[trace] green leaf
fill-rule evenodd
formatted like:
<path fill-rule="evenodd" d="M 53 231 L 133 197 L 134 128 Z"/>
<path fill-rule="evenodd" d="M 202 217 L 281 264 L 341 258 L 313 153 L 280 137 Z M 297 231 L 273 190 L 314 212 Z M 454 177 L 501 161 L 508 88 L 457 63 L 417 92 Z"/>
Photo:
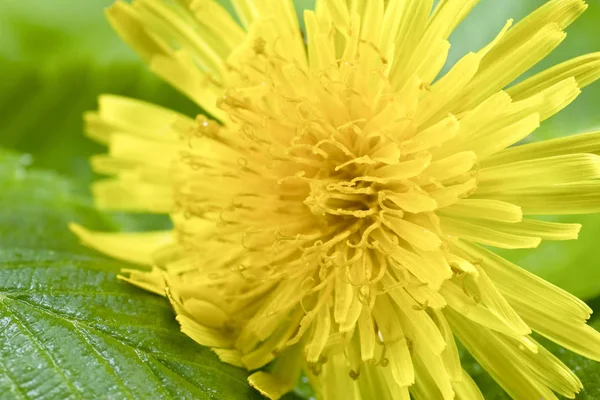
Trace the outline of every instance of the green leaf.
<path fill-rule="evenodd" d="M 73 192 L 71 184 L 52 173 L 26 170 L 29 158 L 0 151 L 0 185 L 3 189 L 0 206 L 0 398 L 13 399 L 155 398 L 176 399 L 249 399 L 261 397 L 246 383 L 246 372 L 223 363 L 208 349 L 200 346 L 179 332 L 170 306 L 165 299 L 137 289 L 119 280 L 116 275 L 123 265 L 81 249 L 66 228 L 72 220 L 97 228 L 109 228 L 112 221 L 94 212 L 86 198 Z"/>

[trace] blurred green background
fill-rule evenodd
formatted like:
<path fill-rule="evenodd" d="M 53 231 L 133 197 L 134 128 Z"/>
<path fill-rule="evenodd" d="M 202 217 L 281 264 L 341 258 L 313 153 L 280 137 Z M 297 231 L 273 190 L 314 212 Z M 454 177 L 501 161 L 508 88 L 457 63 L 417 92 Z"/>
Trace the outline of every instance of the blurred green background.
<path fill-rule="evenodd" d="M 112 31 L 103 16 L 103 9 L 113 2 L 108 0 L 1 0 L 0 5 L 0 146 L 31 155 L 35 168 L 53 171 L 65 177 L 83 194 L 94 176 L 87 163 L 88 156 L 104 151 L 83 136 L 81 115 L 84 111 L 95 109 L 97 96 L 102 93 L 115 93 L 154 102 L 192 115 L 198 111 L 192 103 L 149 73 L 146 68 Z M 596 216 L 565 217 L 560 220 L 585 223 L 580 239 L 572 242 L 546 243 L 536 250 L 503 252 L 505 256 L 543 277 L 578 295 L 600 310 L 600 267 L 600 253 L 596 251 L 600 236 L 600 217 Z M 508 18 L 519 19 L 542 4 L 545 0 L 483 0 L 451 37 L 450 65 L 467 52 L 481 48 L 498 32 Z M 563 112 L 549 120 L 529 139 L 533 141 L 587 131 L 600 130 L 600 82 L 585 89 L 583 94 Z M 567 40 L 531 73 L 584 53 L 600 51 L 600 0 L 589 0 L 590 6 L 587 12 L 569 28 Z M 311 7 L 314 2 L 310 0 L 296 0 L 297 8 Z"/>

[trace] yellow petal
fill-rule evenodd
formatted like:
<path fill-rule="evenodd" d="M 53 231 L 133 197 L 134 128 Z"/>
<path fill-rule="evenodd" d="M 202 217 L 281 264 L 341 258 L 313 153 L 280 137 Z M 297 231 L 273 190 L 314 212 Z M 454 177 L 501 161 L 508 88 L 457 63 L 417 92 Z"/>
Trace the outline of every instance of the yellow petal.
<path fill-rule="evenodd" d="M 562 155 L 587 153 L 592 154 L 600 153 L 600 132 L 594 132 L 574 135 L 547 140 L 516 146 L 506 149 L 483 161 L 483 166 L 488 167 L 520 161 L 551 157 Z"/>
<path fill-rule="evenodd" d="M 450 206 L 443 209 L 443 213 L 455 218 L 471 218 L 487 220 L 513 223 L 522 221 L 522 212 L 521 208 L 515 205 L 497 200 L 479 199 L 463 199 Z"/>
<path fill-rule="evenodd" d="M 466 371 L 462 370 L 462 378 L 460 381 L 456 381 L 452 383 L 454 391 L 455 391 L 457 400 L 485 400 L 482 394 L 477 385 Z"/>
<path fill-rule="evenodd" d="M 84 244 L 109 256 L 129 262 L 142 265 L 152 265 L 153 261 L 152 254 L 162 247 L 167 245 L 173 242 L 173 235 L 172 231 L 167 231 L 136 233 L 118 233 L 96 232 L 88 230 L 81 226 L 76 224 L 72 224 L 68 227 L 75 233 Z"/>
<path fill-rule="evenodd" d="M 523 189 L 534 187 L 544 187 L 564 184 L 600 178 L 600 156 L 589 154 L 571 154 L 523 161 L 480 169 L 477 196 L 483 196 L 487 193 L 492 193 Z"/>
<path fill-rule="evenodd" d="M 442 216 L 441 220 L 443 231 L 450 236 L 455 236 L 459 238 L 495 247 L 511 249 L 526 248 L 535 248 L 541 243 L 541 238 L 511 234 L 489 228 L 487 224 L 479 225 L 465 221 Z"/>
<path fill-rule="evenodd" d="M 600 53 L 592 53 L 572 59 L 555 66 L 535 75 L 507 89 L 507 93 L 515 100 L 521 100 L 533 96 L 558 83 L 572 77 L 576 80 L 579 88 L 585 87 L 600 78 Z"/>
<path fill-rule="evenodd" d="M 526 359 L 515 346 L 511 346 L 499 335 L 477 324 L 469 322 L 454 311 L 448 309 L 445 314 L 448 319 L 453 330 L 461 342 L 480 364 L 507 392 L 512 398 L 527 399 L 557 399 L 553 392 L 543 384 L 537 381 L 534 375 L 526 366 Z"/>

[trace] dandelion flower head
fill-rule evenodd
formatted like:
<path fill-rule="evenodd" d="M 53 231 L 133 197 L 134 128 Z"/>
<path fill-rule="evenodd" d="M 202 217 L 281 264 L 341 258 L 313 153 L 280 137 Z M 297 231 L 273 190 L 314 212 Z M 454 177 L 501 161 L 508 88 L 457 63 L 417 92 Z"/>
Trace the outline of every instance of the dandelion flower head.
<path fill-rule="evenodd" d="M 183 332 L 200 344 L 211 347 L 223 361 L 251 370 L 250 384 L 272 399 L 292 390 L 301 372 L 307 375 L 321 399 L 482 399 L 481 393 L 470 376 L 461 368 L 457 339 L 514 399 L 556 399 L 556 393 L 571 398 L 582 388 L 579 380 L 565 365 L 532 338 L 532 331 L 591 359 L 600 360 L 600 335 L 586 324 L 592 310 L 575 297 L 495 255 L 489 248 L 519 249 L 537 247 L 541 240 L 575 240 L 581 226 L 535 219 L 540 215 L 590 213 L 600 211 L 600 132 L 520 145 L 542 122 L 572 103 L 583 87 L 600 78 L 600 54 L 589 54 L 566 62 L 511 86 L 513 81 L 549 54 L 565 37 L 564 30 L 587 8 L 583 0 L 552 0 L 515 25 L 510 19 L 489 45 L 460 59 L 446 74 L 440 74 L 447 60 L 450 34 L 477 3 L 473 0 L 404 0 L 317 0 L 315 10 L 304 10 L 302 34 L 292 0 L 234 0 L 235 17 L 213 0 L 139 0 L 115 3 L 106 13 L 115 28 L 149 65 L 152 71 L 195 101 L 203 112 L 194 118 L 139 101 L 113 96 L 101 96 L 99 111 L 86 115 L 88 135 L 109 147 L 109 153 L 91 159 L 96 172 L 111 175 L 92 187 L 100 208 L 169 214 L 175 226 L 169 232 L 105 233 L 71 227 L 86 244 L 115 257 L 153 268 L 125 270 L 125 280 L 170 299 Z"/>

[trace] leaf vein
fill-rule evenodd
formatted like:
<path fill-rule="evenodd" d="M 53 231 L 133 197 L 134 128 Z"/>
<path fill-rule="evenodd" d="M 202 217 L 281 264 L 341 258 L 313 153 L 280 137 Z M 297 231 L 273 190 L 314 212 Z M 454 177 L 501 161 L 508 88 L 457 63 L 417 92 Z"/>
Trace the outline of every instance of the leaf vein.
<path fill-rule="evenodd" d="M 2 361 L 3 361 L 2 357 L 0 357 L 0 368 L 6 377 L 7 377 L 11 384 L 11 392 L 19 399 L 25 400 L 29 398 L 28 397 L 14 378 L 9 372 L 5 365 Z"/>
<path fill-rule="evenodd" d="M 72 394 L 76 395 L 79 398 L 81 398 L 81 391 L 79 391 L 67 377 L 47 347 L 40 342 L 31 330 L 27 323 L 20 318 L 9 306 L 6 301 L 0 302 L 3 304 L 6 310 L 13 320 L 29 338 L 34 345 L 39 349 L 44 356 L 51 364 L 57 374 L 70 390 Z"/>
<path fill-rule="evenodd" d="M 134 398 L 131 391 L 125 384 L 111 366 L 107 359 L 99 352 L 76 322 L 68 320 L 73 327 L 76 332 L 81 336 L 86 344 L 99 361 L 104 367 L 114 378 L 118 386 L 124 389 L 124 393 L 128 393 L 127 398 L 132 399 Z"/>

